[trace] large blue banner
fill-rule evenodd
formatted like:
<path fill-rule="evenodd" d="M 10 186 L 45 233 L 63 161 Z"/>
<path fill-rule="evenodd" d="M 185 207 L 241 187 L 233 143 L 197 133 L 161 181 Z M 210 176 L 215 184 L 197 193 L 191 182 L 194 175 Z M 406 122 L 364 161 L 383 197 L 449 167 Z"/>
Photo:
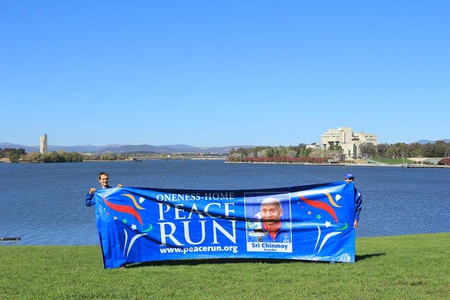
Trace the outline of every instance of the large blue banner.
<path fill-rule="evenodd" d="M 102 248 L 105 268 L 116 268 L 128 264 L 166 260 L 254 258 L 259 259 L 285 259 L 319 261 L 354 262 L 355 254 L 355 233 L 353 228 L 354 214 L 354 183 L 336 182 L 324 184 L 259 190 L 178 190 L 128 187 L 98 190 L 95 195 L 97 227 Z"/>

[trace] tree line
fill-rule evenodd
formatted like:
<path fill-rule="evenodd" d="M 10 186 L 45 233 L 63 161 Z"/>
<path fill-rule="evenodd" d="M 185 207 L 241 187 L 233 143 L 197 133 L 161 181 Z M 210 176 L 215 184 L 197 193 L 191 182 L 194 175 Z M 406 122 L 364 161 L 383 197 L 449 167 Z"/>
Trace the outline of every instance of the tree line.
<path fill-rule="evenodd" d="M 308 163 L 317 163 L 336 162 L 349 159 L 343 155 L 343 149 L 339 146 L 332 147 L 327 150 L 317 150 L 305 144 L 300 144 L 297 146 L 260 146 L 245 148 L 231 149 L 227 156 L 227 160 L 235 162 L 275 162 Z M 441 140 L 434 143 L 423 144 L 417 143 L 405 144 L 407 143 L 385 144 L 381 144 L 375 145 L 371 143 L 363 143 L 357 149 L 356 156 L 351 159 L 401 158 L 416 157 L 441 158 L 446 158 L 445 161 L 450 160 L 450 143 Z M 109 161 L 120 160 L 124 160 L 135 155 L 135 152 L 123 153 L 115 153 L 111 152 L 98 154 L 83 154 L 76 152 L 55 151 L 44 154 L 37 152 L 33 152 L 29 154 L 22 148 L 0 148 L 0 158 L 8 158 L 12 162 L 39 162 L 43 163 L 66 162 L 79 162 L 93 160 Z"/>
<path fill-rule="evenodd" d="M 29 154 L 22 148 L 14 149 L 16 148 L 7 148 L 1 149 L 0 147 L 0 158 L 7 158 L 13 163 L 25 162 L 42 163 L 49 163 L 72 162 L 82 162 L 86 160 L 113 160 L 124 159 L 119 153 L 119 155 L 112 153 L 99 154 L 91 155 L 87 154 L 83 154 L 76 152 L 67 152 L 63 150 L 49 152 L 45 154 L 41 154 L 40 152 L 33 152 Z"/>
<path fill-rule="evenodd" d="M 365 143 L 361 144 L 359 148 L 359 152 L 361 153 L 360 157 L 365 158 L 365 157 L 372 158 L 399 158 L 418 157 L 439 158 L 443 158 L 450 157 L 450 142 L 448 143 L 442 140 L 440 140 L 433 143 L 429 143 L 425 144 L 415 143 L 407 144 L 403 143 L 389 144 L 382 144 L 374 145 L 371 143 Z"/>
<path fill-rule="evenodd" d="M 335 162 L 356 159 L 396 158 L 420 157 L 435 158 L 450 158 L 450 144 L 443 141 L 437 141 L 434 143 L 423 144 L 417 143 L 405 144 L 407 143 L 385 144 L 362 143 L 357 149 L 355 157 L 346 157 L 343 153 L 342 147 L 338 146 L 330 147 L 330 149 L 324 150 L 315 149 L 304 144 L 300 144 L 297 146 L 280 146 L 276 147 L 270 146 L 261 146 L 249 148 L 245 148 L 231 149 L 227 159 L 235 162 L 294 162 L 312 163 Z"/>
<path fill-rule="evenodd" d="M 44 163 L 72 162 L 95 161 L 108 161 L 125 160 L 131 157 L 152 155 L 160 157 L 167 157 L 168 154 L 164 154 L 151 152 L 132 152 L 116 153 L 110 152 L 104 153 L 84 154 L 76 152 L 67 152 L 63 150 L 48 152 L 50 153 L 42 154 L 39 152 L 33 152 L 29 154 L 22 148 L 17 149 L 13 148 L 7 148 L 1 149 L 0 147 L 0 158 L 8 158 L 13 163 L 25 162 Z M 196 156 L 223 156 L 220 154 L 214 154 L 210 153 L 204 154 L 184 153 L 180 153 L 183 157 Z"/>
<path fill-rule="evenodd" d="M 10 162 L 14 163 L 23 162 L 33 162 L 46 163 L 69 162 L 79 162 L 83 161 L 83 155 L 79 153 L 75 152 L 66 152 L 62 150 L 60 151 L 55 151 L 44 154 L 37 152 L 33 152 L 29 154 L 22 148 L 14 149 L 16 148 L 7 148 L 1 149 L 0 147 L 0 158 L 9 158 Z"/>

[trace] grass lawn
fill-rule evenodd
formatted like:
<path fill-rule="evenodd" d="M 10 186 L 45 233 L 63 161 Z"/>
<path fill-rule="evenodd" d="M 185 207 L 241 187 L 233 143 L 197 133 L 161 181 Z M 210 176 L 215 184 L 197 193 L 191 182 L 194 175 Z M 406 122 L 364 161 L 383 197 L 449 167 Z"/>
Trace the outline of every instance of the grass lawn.
<path fill-rule="evenodd" d="M 0 245 L 0 299 L 7 299 L 330 299 L 450 299 L 450 233 L 431 234 L 368 238 L 357 239 L 357 262 L 352 264 L 338 263 L 334 264 L 296 261 L 249 261 L 231 260 L 185 261 L 135 265 L 124 269 L 103 269 L 100 246 L 32 246 Z"/>

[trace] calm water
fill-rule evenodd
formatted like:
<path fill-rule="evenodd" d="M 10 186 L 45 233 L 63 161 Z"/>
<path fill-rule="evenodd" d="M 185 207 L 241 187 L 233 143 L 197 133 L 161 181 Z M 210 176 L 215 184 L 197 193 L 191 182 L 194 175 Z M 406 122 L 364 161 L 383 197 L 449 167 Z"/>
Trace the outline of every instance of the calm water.
<path fill-rule="evenodd" d="M 284 165 L 242 164 L 228 164 L 221 161 L 153 161 L 149 162 L 94 162 L 51 164 L 0 164 L 0 237 L 21 237 L 20 245 L 99 245 L 96 229 L 94 207 L 85 207 L 84 196 L 90 187 L 98 187 L 97 176 L 100 171 L 108 171 L 111 185 L 121 183 L 128 186 L 162 188 L 193 189 L 248 189 L 282 187 L 341 181 L 345 173 L 350 171 L 356 175 L 355 183 L 363 195 L 363 209 L 357 237 L 381 236 L 450 231 L 450 169 L 416 169 L 392 167 L 361 167 Z"/>

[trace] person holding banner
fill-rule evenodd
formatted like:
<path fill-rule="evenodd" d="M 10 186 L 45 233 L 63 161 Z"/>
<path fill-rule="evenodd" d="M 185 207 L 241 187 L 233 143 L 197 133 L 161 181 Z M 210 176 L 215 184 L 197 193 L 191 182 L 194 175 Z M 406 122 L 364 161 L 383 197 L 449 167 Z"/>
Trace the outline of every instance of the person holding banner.
<path fill-rule="evenodd" d="M 360 191 L 355 187 L 354 188 L 354 192 L 355 212 L 355 218 L 353 227 L 356 228 L 358 227 L 360 213 L 362 209 L 362 195 Z M 347 183 L 354 182 L 354 175 L 350 173 L 346 173 L 344 179 Z"/>
<path fill-rule="evenodd" d="M 265 234 L 255 239 L 251 234 L 251 241 L 266 242 L 270 242 L 291 243 L 291 232 L 290 228 L 287 223 L 280 221 L 283 213 L 283 209 L 279 200 L 275 198 L 270 197 L 265 199 L 261 202 L 260 208 L 260 212 L 255 216 L 261 220 L 261 228 L 255 229 Z"/>
<path fill-rule="evenodd" d="M 110 188 L 112 187 L 109 184 L 109 175 L 105 172 L 100 172 L 98 178 L 98 180 L 101 186 L 101 189 Z M 87 193 L 85 198 L 86 204 L 86 206 L 90 206 L 95 205 L 95 202 L 93 200 L 94 193 L 95 193 L 97 189 L 95 188 L 91 188 L 88 193 Z M 118 185 L 116 186 L 120 188 L 124 185 L 120 184 L 116 184 Z"/>
<path fill-rule="evenodd" d="M 105 172 L 100 172 L 98 178 L 99 184 L 100 182 L 101 189 L 112 188 L 109 184 L 109 175 Z M 85 198 L 86 204 L 86 206 L 92 206 L 96 204 L 93 200 L 94 193 L 98 190 L 95 188 L 91 188 L 88 193 L 87 193 Z M 119 268 L 124 269 L 126 268 L 126 264 L 124 264 Z M 124 186 L 121 184 L 117 184 L 118 189 Z"/>

